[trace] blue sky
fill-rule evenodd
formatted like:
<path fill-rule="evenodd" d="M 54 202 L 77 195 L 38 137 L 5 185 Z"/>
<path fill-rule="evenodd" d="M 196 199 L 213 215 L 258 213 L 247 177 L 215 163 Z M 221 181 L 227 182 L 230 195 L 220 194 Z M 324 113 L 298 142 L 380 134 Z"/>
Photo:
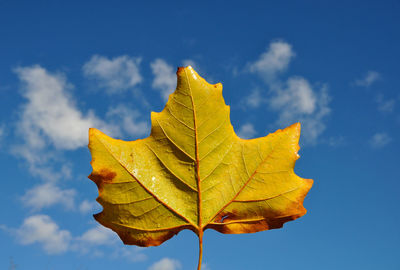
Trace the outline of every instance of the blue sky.
<path fill-rule="evenodd" d="M 178 1 L 174 3 L 163 1 L 138 4 L 126 1 L 0 1 L 0 154 L 2 187 L 0 192 L 0 269 L 133 269 L 164 270 L 193 269 L 197 263 L 197 238 L 191 231 L 184 231 L 158 247 L 144 248 L 123 245 L 115 234 L 97 225 L 91 215 L 102 210 L 96 202 L 97 187 L 86 178 L 91 172 L 87 133 L 88 127 L 96 127 L 117 138 L 131 140 L 149 136 L 150 112 L 162 110 L 167 96 L 176 86 L 176 67 L 190 64 L 210 83 L 223 83 L 226 103 L 231 106 L 232 125 L 240 135 L 247 138 L 262 136 L 298 121 L 302 123 L 301 152 L 295 170 L 302 177 L 314 179 L 314 185 L 304 203 L 309 213 L 300 219 L 286 224 L 282 229 L 242 235 L 224 235 L 208 229 L 205 233 L 204 269 L 350 269 L 399 269 L 400 178 L 398 173 L 400 124 L 399 63 L 400 57 L 400 1 L 276 1 L 272 4 L 261 1 L 198 2 Z"/>

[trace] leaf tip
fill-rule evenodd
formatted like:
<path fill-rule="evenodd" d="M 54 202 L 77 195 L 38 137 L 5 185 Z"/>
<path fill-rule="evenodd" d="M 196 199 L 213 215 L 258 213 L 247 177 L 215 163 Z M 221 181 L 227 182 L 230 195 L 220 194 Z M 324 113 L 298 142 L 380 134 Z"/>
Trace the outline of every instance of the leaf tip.
<path fill-rule="evenodd" d="M 314 180 L 312 179 L 307 179 L 303 178 L 306 183 L 307 188 L 307 192 L 310 190 L 314 183 Z"/>
<path fill-rule="evenodd" d="M 178 75 L 184 71 L 186 70 L 193 71 L 194 71 L 194 70 L 191 65 L 187 65 L 189 66 L 183 67 L 184 66 L 178 67 L 176 74 Z"/>
<path fill-rule="evenodd" d="M 184 68 L 185 67 L 178 67 L 176 74 L 178 75 L 183 72 Z"/>
<path fill-rule="evenodd" d="M 301 124 L 301 123 L 299 122 L 295 123 L 288 127 L 293 129 L 297 132 L 296 133 L 300 134 L 301 130 Z"/>
<path fill-rule="evenodd" d="M 95 136 L 99 134 L 105 134 L 99 130 L 95 128 L 89 128 L 89 142 L 90 140 L 93 136 Z"/>

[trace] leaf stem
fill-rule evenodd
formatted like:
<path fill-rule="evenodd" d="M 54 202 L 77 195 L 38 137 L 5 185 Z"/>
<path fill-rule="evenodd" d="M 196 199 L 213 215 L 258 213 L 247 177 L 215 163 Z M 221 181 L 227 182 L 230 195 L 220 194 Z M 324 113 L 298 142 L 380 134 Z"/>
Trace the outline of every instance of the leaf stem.
<path fill-rule="evenodd" d="M 195 104 L 189 78 L 187 74 L 187 69 L 184 69 L 190 94 L 193 112 L 193 120 L 195 140 L 195 156 L 196 172 L 197 186 L 198 202 L 197 200 L 198 206 L 198 227 L 199 249 L 199 255 L 198 266 L 197 270 L 201 270 L 202 259 L 203 247 L 202 238 L 203 240 L 203 234 L 202 217 L 202 198 L 200 174 L 200 167 L 199 148 L 198 135 L 197 131 L 198 127 L 197 126 L 196 111 Z"/>
<path fill-rule="evenodd" d="M 203 247 L 203 232 L 202 229 L 199 233 L 198 237 L 199 239 L 199 254 L 198 265 L 197 270 L 201 270 L 202 261 Z"/>

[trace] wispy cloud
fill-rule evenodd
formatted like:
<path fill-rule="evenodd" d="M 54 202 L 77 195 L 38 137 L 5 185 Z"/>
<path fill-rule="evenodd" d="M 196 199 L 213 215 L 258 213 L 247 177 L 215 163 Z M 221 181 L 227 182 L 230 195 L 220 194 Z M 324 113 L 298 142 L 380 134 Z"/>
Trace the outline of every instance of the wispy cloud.
<path fill-rule="evenodd" d="M 141 114 L 138 110 L 133 110 L 122 104 L 114 106 L 108 110 L 107 114 L 107 118 L 110 122 L 119 123 L 122 130 L 124 130 L 126 134 L 135 137 L 139 136 L 148 135 L 150 130 L 150 127 L 148 122 L 140 120 Z"/>
<path fill-rule="evenodd" d="M 110 245 L 114 244 L 118 240 L 114 232 L 109 229 L 104 227 L 100 225 L 96 225 L 98 226 L 92 228 L 88 230 L 81 236 L 76 239 L 77 241 L 85 246 L 88 245 L 92 245 L 96 246 L 101 245 Z"/>
<path fill-rule="evenodd" d="M 184 59 L 182 62 L 182 64 L 184 67 L 189 66 L 191 66 L 199 72 L 200 72 L 196 62 L 194 60 L 190 59 Z"/>
<path fill-rule="evenodd" d="M 278 118 L 275 124 L 280 127 L 292 124 L 296 122 L 301 122 L 302 126 L 302 139 L 305 143 L 314 144 L 318 142 L 318 137 L 322 134 L 326 127 L 325 120 L 331 111 L 329 104 L 330 98 L 326 85 L 312 85 L 306 78 L 299 76 L 291 76 L 286 79 L 281 79 L 281 73 L 289 68 L 290 62 L 295 55 L 291 45 L 283 41 L 272 42 L 267 50 L 255 61 L 247 65 L 250 72 L 257 73 L 265 82 L 268 90 L 264 91 L 260 89 L 253 90 L 249 96 L 245 97 L 245 102 L 249 107 L 256 108 L 263 104 L 268 104 L 270 109 L 278 113 Z"/>
<path fill-rule="evenodd" d="M 83 69 L 84 75 L 98 82 L 98 86 L 104 88 L 108 94 L 113 94 L 121 92 L 134 87 L 141 83 L 143 79 L 140 73 L 140 68 L 141 58 L 135 58 L 125 55 L 112 58 L 108 58 L 104 56 L 94 55 L 88 62 L 84 64 Z"/>
<path fill-rule="evenodd" d="M 83 214 L 90 213 L 88 212 L 93 212 L 98 208 L 98 204 L 94 201 L 84 200 L 79 204 L 79 211 Z"/>
<path fill-rule="evenodd" d="M 378 149 L 383 147 L 390 143 L 392 140 L 392 139 L 387 133 L 381 132 L 373 135 L 369 141 L 371 147 Z"/>
<path fill-rule="evenodd" d="M 40 66 L 36 65 L 34 66 L 17 68 L 15 71 L 23 84 L 22 91 L 22 95 L 28 101 L 22 107 L 22 111 L 18 125 L 18 131 L 25 140 L 29 147 L 38 149 L 45 147 L 48 142 L 58 149 L 75 149 L 86 145 L 88 140 L 87 132 L 89 127 L 97 127 L 111 132 L 111 128 L 98 118 L 90 111 L 85 115 L 76 107 L 74 99 L 70 95 L 69 91 L 73 86 L 69 84 L 63 74 L 52 74 Z"/>
<path fill-rule="evenodd" d="M 3 140 L 5 136 L 5 134 L 6 134 L 4 125 L 0 124 L 0 148 L 2 148 Z"/>
<path fill-rule="evenodd" d="M 123 258 L 131 262 L 138 262 L 146 260 L 147 256 L 142 252 L 142 248 L 123 245 L 117 234 L 110 229 L 104 227 L 100 225 L 94 227 L 89 229 L 80 236 L 73 238 L 72 243 L 70 246 L 70 250 L 75 251 L 81 253 L 104 257 L 108 255 L 109 258 L 114 259 L 119 259 Z"/>
<path fill-rule="evenodd" d="M 383 94 L 379 94 L 376 98 L 376 101 L 378 106 L 378 110 L 383 113 L 390 113 L 394 111 L 396 103 L 396 100 L 394 99 L 386 99 Z"/>
<path fill-rule="evenodd" d="M 14 69 L 21 82 L 21 93 L 26 101 L 20 108 L 19 117 L 16 123 L 16 134 L 21 143 L 10 146 L 12 153 L 26 161 L 31 174 L 41 179 L 44 183 L 36 186 L 26 192 L 22 199 L 25 205 L 30 206 L 34 211 L 57 204 L 62 205 L 67 209 L 72 207 L 76 192 L 72 189 L 63 189 L 58 186 L 57 180 L 69 178 L 71 173 L 71 169 L 68 162 L 63 161 L 59 150 L 73 150 L 87 145 L 88 139 L 88 128 L 97 127 L 114 134 L 119 132 L 118 127 L 107 124 L 95 116 L 94 112 L 89 111 L 85 114 L 78 109 L 70 91 L 74 87 L 67 80 L 64 74 L 58 73 L 51 73 L 39 65 L 21 67 Z"/>
<path fill-rule="evenodd" d="M 22 196 L 22 200 L 25 205 L 30 207 L 32 210 L 37 211 L 43 208 L 55 205 L 62 205 L 66 209 L 70 210 L 74 209 L 75 203 L 76 191 L 73 189 L 62 189 L 51 182 L 38 185 L 29 190 Z"/>
<path fill-rule="evenodd" d="M 47 215 L 35 215 L 29 217 L 25 219 L 23 223 L 18 229 L 14 230 L 15 235 L 16 235 L 19 242 L 24 245 L 36 244 L 40 244 L 45 251 L 49 254 L 58 254 L 66 252 L 69 248 L 72 238 L 71 233 L 65 230 L 61 230 L 57 224 Z"/>
<path fill-rule="evenodd" d="M 203 270 L 211 270 L 211 269 L 208 264 L 204 263 L 202 263 L 201 268 Z"/>
<path fill-rule="evenodd" d="M 257 133 L 252 123 L 246 123 L 241 126 L 240 127 L 237 133 L 237 134 L 240 138 L 247 139 L 253 138 L 256 133 Z"/>
<path fill-rule="evenodd" d="M 279 109 L 283 108 L 285 111 L 283 116 L 285 119 L 287 114 L 311 114 L 315 111 L 316 107 L 316 103 L 317 99 L 313 91 L 311 86 L 308 81 L 301 77 L 290 77 L 283 88 L 277 88 L 276 91 L 270 100 L 268 101 L 273 109 Z"/>
<path fill-rule="evenodd" d="M 279 116 L 277 122 L 281 126 L 286 126 L 299 121 L 302 125 L 302 135 L 306 143 L 315 144 L 318 138 L 326 128 L 324 121 L 325 117 L 331 112 L 329 105 L 330 98 L 326 86 L 322 86 L 318 91 L 314 90 L 310 83 L 305 79 L 301 77 L 290 77 L 282 88 L 275 88 L 271 93 L 271 98 L 267 101 L 272 109 L 278 112 Z"/>
<path fill-rule="evenodd" d="M 111 258 L 116 259 L 120 259 L 122 258 L 130 262 L 142 262 L 147 260 L 148 256 L 142 252 L 144 248 L 136 246 L 122 246 L 124 247 L 114 248 L 114 252 L 111 254 Z"/>
<path fill-rule="evenodd" d="M 37 245 L 43 249 L 43 251 L 50 255 L 61 254 L 68 252 L 77 252 L 81 254 L 90 254 L 90 256 L 96 256 L 107 257 L 111 259 L 125 259 L 131 262 L 137 262 L 146 260 L 147 256 L 143 253 L 143 249 L 138 247 L 132 247 L 123 245 L 116 233 L 111 230 L 100 225 L 91 228 L 84 232 L 79 236 L 73 236 L 70 231 L 63 229 L 48 215 L 39 214 L 27 217 L 23 222 L 19 228 L 10 228 L 0 224 L 0 228 L 14 236 L 19 243 L 23 245 Z"/>
<path fill-rule="evenodd" d="M 325 142 L 327 144 L 330 146 L 335 147 L 346 145 L 346 139 L 345 137 L 340 135 L 341 136 L 332 136 L 326 139 Z"/>
<path fill-rule="evenodd" d="M 164 258 L 159 261 L 155 263 L 148 268 L 148 270 L 175 270 L 182 269 L 181 263 L 177 260 L 169 258 Z"/>
<path fill-rule="evenodd" d="M 276 41 L 271 43 L 265 52 L 261 54 L 259 58 L 254 62 L 248 64 L 247 67 L 248 71 L 255 73 L 257 73 L 262 76 L 262 78 L 269 81 L 275 78 L 275 76 L 287 69 L 291 60 L 295 55 L 291 45 L 283 41 Z"/>
<path fill-rule="evenodd" d="M 173 67 L 166 62 L 165 60 L 161 59 L 155 59 L 150 65 L 154 78 L 152 85 L 153 88 L 159 90 L 162 97 L 164 101 L 168 100 L 169 95 L 175 90 L 177 82 L 176 76 Z"/>
<path fill-rule="evenodd" d="M 69 164 L 62 159 L 62 151 L 69 150 L 75 150 L 81 147 L 86 147 L 88 142 L 88 129 L 92 127 L 98 128 L 110 135 L 115 136 L 126 134 L 136 137 L 148 134 L 150 125 L 145 121 L 140 120 L 140 111 L 132 110 L 124 105 L 117 105 L 108 110 L 106 118 L 110 125 L 97 117 L 94 112 L 90 110 L 85 114 L 78 108 L 70 90 L 74 87 L 67 80 L 65 75 L 61 73 L 52 73 L 38 65 L 26 67 L 18 67 L 15 71 L 22 84 L 21 94 L 27 100 L 21 107 L 18 120 L 16 124 L 16 133 L 22 143 L 11 146 L 13 154 L 24 159 L 29 166 L 30 173 L 39 178 L 44 182 L 27 191 L 23 196 L 22 200 L 26 206 L 30 206 L 35 211 L 54 205 L 62 205 L 66 209 L 73 207 L 76 193 L 73 189 L 62 189 L 57 181 L 70 177 L 71 171 Z"/>
<path fill-rule="evenodd" d="M 354 85 L 362 87 L 368 87 L 380 79 L 381 79 L 381 74 L 375 71 L 369 71 L 361 78 L 357 79 L 354 81 Z"/>
<path fill-rule="evenodd" d="M 252 108 L 256 108 L 261 107 L 259 106 L 267 101 L 267 99 L 262 95 L 262 91 L 260 89 L 256 88 L 251 91 L 250 95 L 244 97 L 244 105 L 249 107 Z"/>

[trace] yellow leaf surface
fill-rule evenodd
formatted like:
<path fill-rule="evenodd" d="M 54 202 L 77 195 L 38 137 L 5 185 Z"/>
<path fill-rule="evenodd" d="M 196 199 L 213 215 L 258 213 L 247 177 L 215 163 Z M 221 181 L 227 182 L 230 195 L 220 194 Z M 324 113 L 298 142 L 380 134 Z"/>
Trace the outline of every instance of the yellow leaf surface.
<path fill-rule="evenodd" d="M 176 90 L 170 97 L 163 111 L 151 114 L 152 129 L 149 137 L 141 140 L 125 141 L 114 139 L 95 129 L 90 129 L 89 146 L 92 156 L 93 173 L 88 177 L 97 184 L 99 191 L 98 201 L 103 207 L 103 211 L 95 216 L 97 221 L 118 233 L 124 243 L 142 246 L 154 246 L 159 245 L 184 229 L 190 229 L 198 235 L 201 241 L 205 229 L 211 228 L 225 234 L 251 233 L 280 227 L 286 222 L 302 216 L 306 213 L 303 203 L 304 198 L 312 185 L 312 180 L 299 178 L 293 171 L 295 162 L 298 158 L 300 127 L 299 123 L 293 125 L 262 138 L 247 140 L 239 138 L 235 133 L 230 121 L 230 108 L 224 102 L 221 84 L 209 84 L 190 67 L 179 68 L 177 72 L 178 81 Z"/>

